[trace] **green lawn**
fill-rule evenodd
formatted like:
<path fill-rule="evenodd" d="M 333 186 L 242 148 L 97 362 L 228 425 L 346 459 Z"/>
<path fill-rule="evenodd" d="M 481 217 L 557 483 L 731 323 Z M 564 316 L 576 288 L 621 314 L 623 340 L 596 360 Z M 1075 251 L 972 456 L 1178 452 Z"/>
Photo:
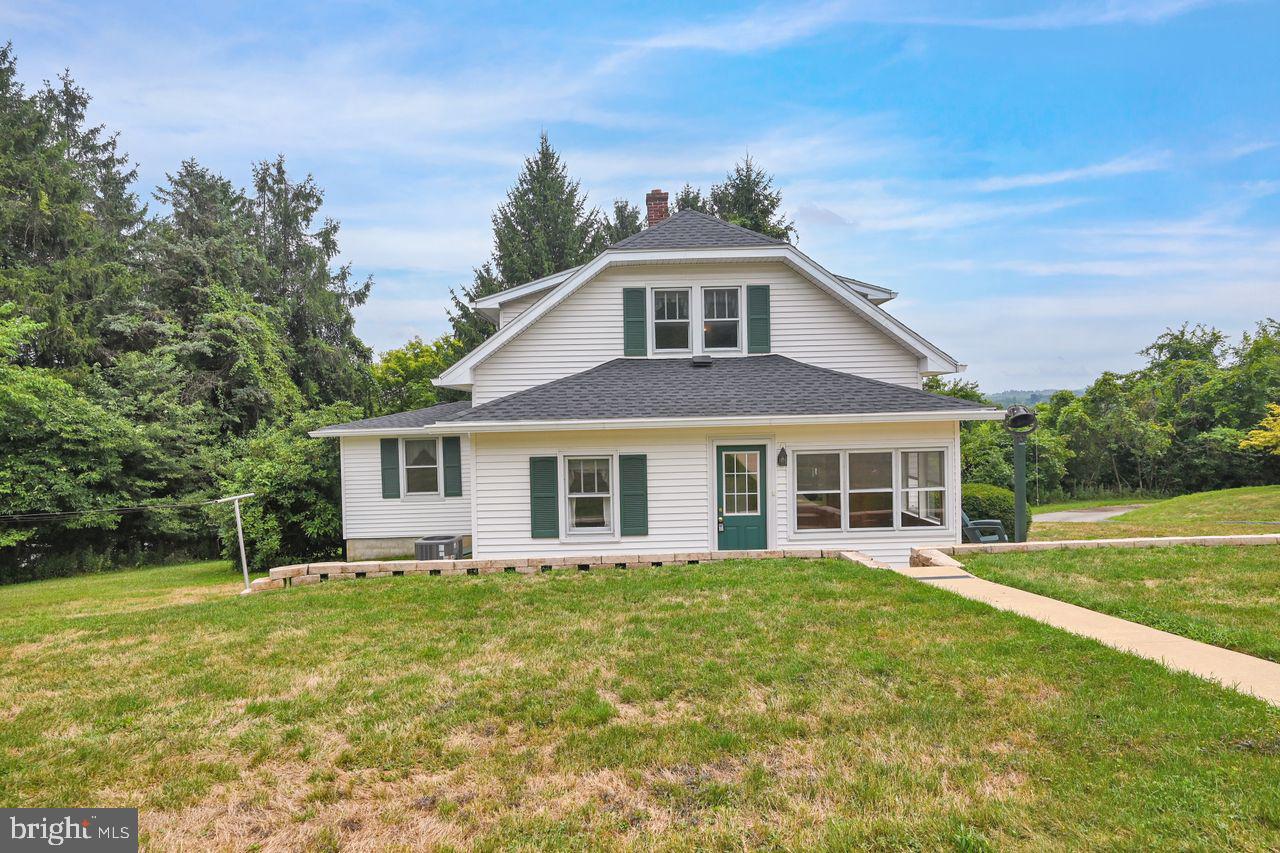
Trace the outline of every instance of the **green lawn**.
<path fill-rule="evenodd" d="M 1107 498 L 1097 498 L 1063 501 L 1034 505 L 1030 507 L 1031 514 L 1037 514 L 1076 509 L 1084 509 L 1098 507 L 1121 506 L 1154 503 L 1165 499 L 1164 497 L 1146 496 L 1129 496 L 1119 497 L 1114 496 Z"/>
<path fill-rule="evenodd" d="M 241 598 L 235 573 L 218 563 L 135 571 L 5 588 L 0 599 L 0 805 L 138 805 L 147 848 L 414 848 L 427 844 L 464 847 L 865 848 L 941 849 L 1127 847 L 1269 848 L 1280 845 L 1280 712 L 1258 701 L 892 574 L 834 561 L 735 561 L 698 567 L 338 582 Z"/>
<path fill-rule="evenodd" d="M 962 559 L 969 570 L 981 577 L 1087 607 L 1194 639 L 1280 662 L 1280 546 L 1212 547 L 1186 546 L 1155 549 L 1107 548 L 1063 551 L 969 555 Z"/>
<path fill-rule="evenodd" d="M 1280 533 L 1280 485 L 1221 490 L 1188 495 L 1152 502 L 1148 505 L 1103 522 L 1089 523 L 1063 522 L 1034 522 L 1030 529 L 1030 538 L 1037 540 L 1083 539 L 1155 536 L 1246 534 Z M 1087 506 L 1125 504 L 1128 500 L 1107 501 L 1084 501 L 1077 505 L 1059 504 L 1035 508 L 1032 512 L 1045 512 Z"/>

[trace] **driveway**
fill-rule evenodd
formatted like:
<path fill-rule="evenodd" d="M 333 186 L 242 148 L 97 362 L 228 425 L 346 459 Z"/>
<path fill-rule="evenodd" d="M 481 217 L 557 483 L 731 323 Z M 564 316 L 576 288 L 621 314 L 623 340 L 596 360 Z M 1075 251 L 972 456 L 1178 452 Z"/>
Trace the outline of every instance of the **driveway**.
<path fill-rule="evenodd" d="M 1033 515 L 1033 521 L 1040 522 L 1093 522 L 1104 521 L 1142 507 L 1147 504 L 1107 506 L 1068 510 L 1038 514 Z"/>

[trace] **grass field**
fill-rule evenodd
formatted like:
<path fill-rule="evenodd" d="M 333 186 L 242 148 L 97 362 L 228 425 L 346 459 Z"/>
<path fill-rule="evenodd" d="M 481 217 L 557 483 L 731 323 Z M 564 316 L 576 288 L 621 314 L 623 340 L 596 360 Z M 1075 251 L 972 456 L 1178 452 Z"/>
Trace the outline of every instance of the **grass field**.
<path fill-rule="evenodd" d="M 1034 522 L 1030 529 L 1030 538 L 1036 540 L 1085 539 L 1154 536 L 1280 533 L 1280 486 L 1264 486 L 1205 492 L 1152 502 L 1148 505 L 1106 521 L 1094 523 L 1059 522 Z M 1063 504 L 1034 508 L 1033 513 L 1089 506 L 1143 503 L 1121 499 L 1101 502 L 1086 501 L 1074 506 Z"/>
<path fill-rule="evenodd" d="M 735 561 L 698 567 L 342 582 L 244 597 L 226 565 L 202 564 L 30 584 L 0 592 L 0 805 L 132 805 L 141 807 L 145 846 L 151 849 L 418 849 L 422 847 L 888 849 L 1273 848 L 1280 844 L 1280 712 L 1253 699 L 889 573 L 832 561 Z"/>
<path fill-rule="evenodd" d="M 984 578 L 1062 600 L 1212 644 L 1280 662 L 1280 546 L 1251 546 L 1247 547 L 1182 547 L 1151 549 L 1111 548 L 1065 551 L 969 555 L 963 559 L 967 569 Z"/>

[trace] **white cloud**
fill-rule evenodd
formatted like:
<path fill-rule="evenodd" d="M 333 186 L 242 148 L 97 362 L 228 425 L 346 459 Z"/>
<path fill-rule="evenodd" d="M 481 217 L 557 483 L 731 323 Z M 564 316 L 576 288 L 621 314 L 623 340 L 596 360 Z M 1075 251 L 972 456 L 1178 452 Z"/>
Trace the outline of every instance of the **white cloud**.
<path fill-rule="evenodd" d="M 974 188 L 983 192 L 991 192 L 1034 187 L 1040 187 L 1069 182 L 1119 176 L 1167 168 L 1171 161 L 1170 155 L 1166 152 L 1142 155 L 1132 154 L 1081 167 L 1044 172 L 987 178 L 974 182 Z"/>

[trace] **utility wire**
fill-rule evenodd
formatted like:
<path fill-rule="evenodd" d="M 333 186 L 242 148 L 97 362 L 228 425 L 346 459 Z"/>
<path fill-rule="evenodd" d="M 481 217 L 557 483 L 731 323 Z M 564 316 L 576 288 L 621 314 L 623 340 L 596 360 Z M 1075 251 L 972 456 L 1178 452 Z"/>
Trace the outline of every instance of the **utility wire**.
<path fill-rule="evenodd" d="M 207 500 L 197 502 L 166 504 L 154 504 L 69 511 L 57 511 L 20 514 L 0 515 L 0 523 L 19 523 L 31 521 L 46 521 L 57 520 L 85 515 L 102 514 L 122 514 L 140 512 L 151 510 L 190 508 L 208 505 L 220 502 L 220 500 Z"/>

